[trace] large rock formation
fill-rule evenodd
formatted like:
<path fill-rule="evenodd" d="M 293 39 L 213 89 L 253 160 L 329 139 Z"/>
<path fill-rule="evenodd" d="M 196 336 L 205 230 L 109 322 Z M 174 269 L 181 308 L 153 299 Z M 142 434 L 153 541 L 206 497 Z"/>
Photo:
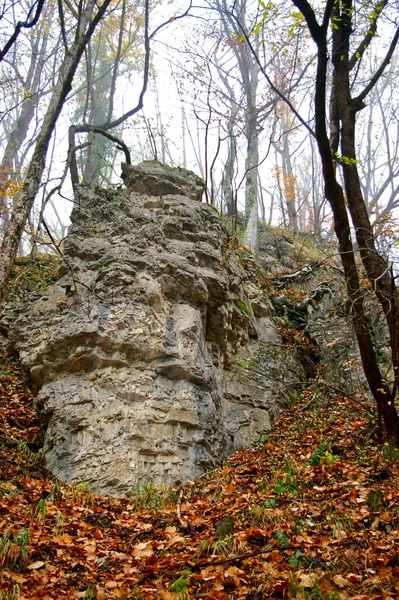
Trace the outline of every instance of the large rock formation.
<path fill-rule="evenodd" d="M 72 216 L 72 227 L 64 245 L 65 257 L 57 282 L 28 307 L 20 305 L 8 317 L 9 339 L 30 374 L 36 394 L 36 406 L 46 427 L 45 446 L 47 464 L 51 471 L 65 481 L 88 481 L 96 491 L 110 495 L 126 494 L 143 481 L 172 484 L 195 477 L 224 459 L 239 446 L 253 443 L 290 401 L 305 373 L 293 354 L 283 347 L 270 303 L 240 265 L 234 250 L 225 242 L 225 231 L 216 209 L 200 202 L 203 182 L 184 169 L 171 170 L 157 163 L 144 163 L 138 167 L 123 167 L 126 190 L 79 190 Z"/>
<path fill-rule="evenodd" d="M 339 390 L 351 396 L 370 396 L 354 331 L 339 254 L 334 240 L 328 241 L 308 233 L 294 235 L 289 231 L 263 226 L 260 231 L 259 242 L 260 249 L 259 262 L 266 277 L 274 283 L 275 292 L 271 297 L 276 313 L 277 319 L 289 329 L 304 331 L 311 345 L 297 348 L 309 377 L 314 377 L 321 383 L 315 389 L 324 394 L 330 390 Z M 375 342 L 380 364 L 387 355 L 387 334 L 381 314 L 371 305 L 366 309 L 376 335 Z M 389 371 L 389 363 L 385 370 Z M 317 375 L 315 370 L 317 364 Z"/>

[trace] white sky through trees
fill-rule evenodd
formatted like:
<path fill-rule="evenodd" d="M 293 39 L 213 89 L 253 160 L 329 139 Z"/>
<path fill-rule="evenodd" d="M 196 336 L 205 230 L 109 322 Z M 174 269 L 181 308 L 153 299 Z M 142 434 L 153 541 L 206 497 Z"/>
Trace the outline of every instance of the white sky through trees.
<path fill-rule="evenodd" d="M 131 150 L 133 162 L 154 158 L 176 166 L 185 166 L 199 174 L 207 168 L 208 192 L 222 209 L 222 179 L 228 150 L 227 116 L 230 109 L 229 87 L 233 91 L 237 107 L 234 129 L 237 143 L 234 183 L 239 209 L 243 210 L 246 142 L 242 127 L 246 117 L 242 88 L 233 50 L 246 43 L 238 29 L 229 36 L 222 30 L 220 13 L 216 9 L 216 1 L 192 5 L 189 16 L 175 22 L 172 17 L 188 9 L 188 2 L 153 3 L 150 19 L 150 33 L 162 22 L 171 20 L 151 41 L 150 79 L 143 110 L 124 123 L 120 135 Z M 302 227 L 312 229 L 306 222 L 315 190 L 323 196 L 316 151 L 312 152 L 308 132 L 282 101 L 278 101 L 264 74 L 260 72 L 258 89 L 259 185 L 265 213 L 258 213 L 276 225 L 285 225 L 279 205 L 284 194 L 281 150 L 285 135 L 288 143 L 298 207 L 304 214 Z M 293 4 L 285 2 L 260 4 L 250 1 L 247 5 L 250 40 L 260 39 L 258 62 L 276 87 L 282 89 L 303 120 L 313 127 L 312 102 L 314 83 L 314 47 L 303 27 Z M 366 103 L 371 103 L 358 116 L 358 154 L 362 179 L 372 214 L 383 224 L 385 218 L 384 207 L 389 202 L 395 215 L 398 199 L 399 176 L 397 150 L 399 143 L 398 104 L 399 96 L 395 84 L 399 61 L 395 55 L 386 74 Z M 68 128 L 73 118 L 78 79 L 75 75 L 73 89 L 62 111 L 47 158 L 46 186 L 39 195 L 38 204 L 61 176 L 67 160 Z M 16 80 L 19 75 L 10 65 L 16 59 L 22 75 L 31 47 L 31 30 L 21 30 L 15 51 L 1 65 L 3 82 L 11 77 L 10 86 L 4 85 L 0 102 L 3 128 L 0 151 L 4 151 L 7 135 L 19 110 L 18 98 L 14 110 L 9 92 L 13 86 L 11 73 Z M 136 56 L 136 68 L 128 64 L 118 78 L 113 115 L 118 116 L 135 104 L 141 87 L 142 56 Z M 373 70 L 388 46 L 394 29 L 394 10 L 382 24 L 354 84 L 362 85 L 365 77 Z M 21 18 L 23 6 L 29 7 L 29 0 L 11 4 L 0 20 L 0 35 L 3 44 L 14 23 Z M 51 200 L 64 223 L 72 206 L 72 190 L 67 178 L 60 194 L 55 194 Z M 45 93 L 29 131 L 33 138 L 46 103 Z M 124 159 L 123 152 L 117 152 L 112 183 L 121 184 L 119 163 Z M 58 227 L 54 212 L 49 203 L 46 216 L 54 230 Z M 58 19 L 52 21 L 51 42 L 56 45 Z M 31 151 L 26 139 L 24 161 L 21 167 L 21 177 Z M 359 20 L 367 10 L 370 3 L 359 3 Z M 325 229 L 330 228 L 329 209 L 324 206 Z M 281 5 L 277 16 L 273 16 L 273 4 Z M 51 88 L 50 75 L 43 84 Z M 282 130 L 282 121 L 289 128 L 288 133 Z M 270 19 L 264 17 L 269 5 Z"/>

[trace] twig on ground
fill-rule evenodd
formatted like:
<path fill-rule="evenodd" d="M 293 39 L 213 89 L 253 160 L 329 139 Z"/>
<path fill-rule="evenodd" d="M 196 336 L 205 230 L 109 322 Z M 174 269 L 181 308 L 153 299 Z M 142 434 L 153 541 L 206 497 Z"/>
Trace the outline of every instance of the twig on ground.
<path fill-rule="evenodd" d="M 302 412 L 308 409 L 311 404 L 313 403 L 316 398 L 316 394 L 314 393 L 312 393 L 310 400 L 302 407 L 294 411 L 294 413 L 297 413 Z"/>
<path fill-rule="evenodd" d="M 263 554 L 272 552 L 276 550 L 281 551 L 292 549 L 303 549 L 303 546 L 293 545 L 290 545 L 277 547 L 279 546 L 270 547 L 265 549 L 247 553 L 240 555 L 235 556 L 230 558 L 206 562 L 207 563 L 196 564 L 196 567 L 201 569 L 209 566 L 225 564 L 231 562 L 240 561 L 252 557 Z"/>
<path fill-rule="evenodd" d="M 150 533 L 153 531 L 153 528 L 149 529 L 146 529 L 134 532 L 130 538 L 128 544 L 129 548 L 130 547 L 132 542 L 142 535 Z"/>
<path fill-rule="evenodd" d="M 28 428 L 17 420 L 17 418 L 12 415 L 9 418 L 9 423 L 13 426 L 19 429 L 19 430 L 26 431 Z"/>

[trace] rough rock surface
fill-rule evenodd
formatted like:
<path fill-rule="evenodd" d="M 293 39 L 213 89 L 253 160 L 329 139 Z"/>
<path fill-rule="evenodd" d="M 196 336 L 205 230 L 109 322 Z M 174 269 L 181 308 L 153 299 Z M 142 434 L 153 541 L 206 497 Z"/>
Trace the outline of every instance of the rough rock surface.
<path fill-rule="evenodd" d="M 65 481 L 88 481 L 95 490 L 106 495 L 124 495 L 144 481 L 172 484 L 195 477 L 223 460 L 239 446 L 253 443 L 289 403 L 299 381 L 304 379 L 304 371 L 291 351 L 284 349 L 269 301 L 241 267 L 234 252 L 224 243 L 225 231 L 215 208 L 200 202 L 201 181 L 191 173 L 152 164 L 123 168 L 127 190 L 113 191 L 80 189 L 72 216 L 72 226 L 65 243 L 65 258 L 58 281 L 28 307 L 17 306 L 9 322 L 9 339 L 31 377 L 36 395 L 36 406 L 46 427 L 45 446 L 47 464 L 52 472 Z"/>
<path fill-rule="evenodd" d="M 318 369 L 318 379 L 324 381 L 321 390 L 325 391 L 330 387 L 351 395 L 362 394 L 369 395 L 368 386 L 362 367 L 361 359 L 351 318 L 340 260 L 334 241 L 329 242 L 306 233 L 295 236 L 289 232 L 275 228 L 267 227 L 261 230 L 259 243 L 260 249 L 259 261 L 265 272 L 273 277 L 276 293 L 272 298 L 277 318 L 289 328 L 303 330 L 314 345 L 315 355 L 310 357 L 311 361 L 306 370 L 309 377 L 316 377 L 316 372 L 311 373 L 317 363 Z M 382 316 L 370 306 L 369 317 L 377 334 L 376 345 L 382 358 L 386 352 L 386 334 L 382 325 L 378 323 Z"/>

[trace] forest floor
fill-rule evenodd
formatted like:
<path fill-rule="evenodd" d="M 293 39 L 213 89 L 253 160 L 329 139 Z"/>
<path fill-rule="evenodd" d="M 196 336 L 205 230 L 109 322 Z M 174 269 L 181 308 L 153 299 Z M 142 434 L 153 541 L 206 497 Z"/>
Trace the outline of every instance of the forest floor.
<path fill-rule="evenodd" d="M 387 600 L 399 597 L 399 472 L 397 456 L 386 444 L 377 445 L 370 437 L 373 408 L 339 395 L 324 397 L 307 389 L 298 403 L 285 413 L 257 446 L 237 452 L 225 465 L 180 489 L 158 490 L 151 485 L 134 490 L 128 499 L 105 499 L 93 494 L 85 483 L 73 487 L 57 481 L 45 470 L 40 444 L 40 426 L 16 362 L 3 354 L 0 365 L 0 600 L 23 599 L 37 600 L 82 599 L 215 600 L 234 599 L 261 600 L 266 598 Z"/>

